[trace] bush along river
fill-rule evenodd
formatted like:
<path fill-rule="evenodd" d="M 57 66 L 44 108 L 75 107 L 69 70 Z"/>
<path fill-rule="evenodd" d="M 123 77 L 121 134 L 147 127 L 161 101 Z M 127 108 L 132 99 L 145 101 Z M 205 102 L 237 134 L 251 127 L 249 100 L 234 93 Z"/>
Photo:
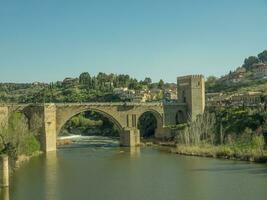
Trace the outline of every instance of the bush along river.
<path fill-rule="evenodd" d="M 55 152 L 53 152 L 33 158 L 28 162 L 21 166 L 11 177 L 9 193 L 2 189 L 2 199 L 7 200 L 71 200 L 75 199 L 80 200 L 138 200 L 175 200 L 179 199 L 184 200 L 198 200 L 202 199 L 209 200 L 226 200 L 224 199 L 246 200 L 267 199 L 267 170 L 266 165 L 246 163 L 248 162 L 222 160 L 209 158 L 189 157 L 172 154 L 158 148 L 151 147 L 137 148 L 120 148 L 117 140 L 104 137 L 92 136 L 81 136 L 71 139 L 75 142 L 61 147 Z"/>

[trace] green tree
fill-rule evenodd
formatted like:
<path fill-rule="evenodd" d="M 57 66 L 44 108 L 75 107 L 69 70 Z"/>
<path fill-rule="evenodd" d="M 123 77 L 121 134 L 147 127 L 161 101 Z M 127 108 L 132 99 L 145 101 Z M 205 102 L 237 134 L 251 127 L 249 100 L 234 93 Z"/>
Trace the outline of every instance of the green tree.
<path fill-rule="evenodd" d="M 263 62 L 267 62 L 267 50 L 264 50 L 262 53 L 258 54 L 258 56 L 259 60 Z"/>
<path fill-rule="evenodd" d="M 79 84 L 82 85 L 86 86 L 90 88 L 91 86 L 91 77 L 89 73 L 88 72 L 84 72 L 80 74 L 79 79 Z"/>
<path fill-rule="evenodd" d="M 260 61 L 257 57 L 253 56 L 249 56 L 251 57 L 246 58 L 244 61 L 243 67 L 247 69 L 248 70 L 250 70 L 254 63 L 255 64 L 256 64 L 260 62 Z"/>
<path fill-rule="evenodd" d="M 206 85 L 207 88 L 214 87 L 216 83 L 217 79 L 215 76 L 209 76 L 208 78 L 207 76 Z"/>
<path fill-rule="evenodd" d="M 164 82 L 161 78 L 158 84 L 158 88 L 160 89 L 163 89 L 164 85 Z"/>
<path fill-rule="evenodd" d="M 144 84 L 149 85 L 152 83 L 152 79 L 148 77 L 146 77 L 143 82 Z"/>
<path fill-rule="evenodd" d="M 9 125 L 2 125 L 0 128 L 0 153 L 4 154 L 8 154 L 12 160 L 16 160 L 19 154 L 20 155 L 24 154 L 26 155 L 30 155 L 35 152 L 40 150 L 40 145 L 35 136 L 39 134 L 32 132 L 29 131 L 26 118 L 23 114 L 19 113 L 14 113 L 9 117 L 8 124 Z"/>

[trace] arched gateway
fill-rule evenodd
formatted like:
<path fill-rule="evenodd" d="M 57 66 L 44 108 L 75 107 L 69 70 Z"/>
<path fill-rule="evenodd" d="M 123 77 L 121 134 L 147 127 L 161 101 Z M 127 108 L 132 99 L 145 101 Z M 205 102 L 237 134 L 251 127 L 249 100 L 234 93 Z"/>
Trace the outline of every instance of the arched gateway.
<path fill-rule="evenodd" d="M 44 151 L 52 151 L 56 150 L 56 138 L 64 124 L 72 117 L 78 114 L 89 110 L 98 112 L 112 121 L 119 128 L 120 134 L 120 144 L 123 146 L 136 146 L 140 144 L 140 134 L 137 125 L 139 119 L 142 114 L 147 112 L 151 112 L 157 120 L 157 128 L 155 132 L 155 138 L 165 138 L 170 137 L 169 125 L 175 125 L 177 121 L 177 113 L 182 112 L 193 119 L 195 115 L 200 114 L 204 111 L 204 85 L 203 76 L 187 76 L 178 78 L 178 101 L 175 103 L 123 103 L 63 103 L 37 104 L 8 104 L 0 105 L 0 123 L 3 124 L 7 123 L 7 120 L 10 113 L 17 111 L 23 112 L 28 119 L 30 128 L 34 127 L 35 131 L 37 127 L 41 135 L 41 143 Z M 36 122 L 35 117 L 39 116 L 41 122 Z M 183 97 L 179 96 L 179 94 L 187 95 Z M 196 80 L 198 84 L 195 84 Z M 199 84 L 200 80 L 202 84 Z"/>

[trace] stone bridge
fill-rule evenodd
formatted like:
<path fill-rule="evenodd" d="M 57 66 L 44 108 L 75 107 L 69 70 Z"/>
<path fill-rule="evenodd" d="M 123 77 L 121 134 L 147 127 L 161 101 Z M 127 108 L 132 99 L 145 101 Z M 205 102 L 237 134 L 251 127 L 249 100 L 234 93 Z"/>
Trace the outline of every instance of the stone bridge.
<path fill-rule="evenodd" d="M 177 113 L 184 113 L 180 118 L 182 120 L 186 120 L 183 118 L 186 114 L 186 104 L 182 103 L 181 104 L 175 103 L 170 104 L 156 103 L 62 103 L 56 104 L 52 103 L 50 104 L 12 104 L 0 106 L 0 114 L 2 119 L 8 119 L 9 114 L 13 112 L 21 112 L 27 117 L 30 129 L 36 129 L 36 126 L 40 131 L 42 136 L 41 139 L 44 151 L 51 151 L 56 149 L 56 139 L 65 123 L 74 116 L 85 111 L 94 111 L 103 115 L 116 125 L 120 133 L 120 143 L 124 146 L 137 146 L 140 142 L 140 137 L 137 125 L 139 119 L 143 114 L 148 112 L 152 113 L 157 121 L 157 128 L 155 132 L 155 137 L 160 138 L 170 136 L 166 126 L 176 124 Z M 35 121 L 37 116 L 41 119 L 41 123 Z"/>
<path fill-rule="evenodd" d="M 203 76 L 196 75 L 198 76 L 188 76 L 178 78 L 178 101 L 175 103 L 113 103 L 60 103 L 38 104 L 8 104 L 0 105 L 0 120 L 1 124 L 7 124 L 9 116 L 12 112 L 22 112 L 28 119 L 29 128 L 33 130 L 38 130 L 43 150 L 47 152 L 56 150 L 56 139 L 62 128 L 67 121 L 74 116 L 85 111 L 94 111 L 99 113 L 106 117 L 116 125 L 120 133 L 120 144 L 124 146 L 135 146 L 140 144 L 140 133 L 137 126 L 139 118 L 145 113 L 149 112 L 153 114 L 157 121 L 157 127 L 155 131 L 155 138 L 161 138 L 170 137 L 170 131 L 167 127 L 178 123 L 182 123 L 188 120 L 188 115 L 192 119 L 194 119 L 196 115 L 203 113 L 205 104 L 204 97 L 204 85 Z M 41 120 L 36 121 L 37 118 Z"/>

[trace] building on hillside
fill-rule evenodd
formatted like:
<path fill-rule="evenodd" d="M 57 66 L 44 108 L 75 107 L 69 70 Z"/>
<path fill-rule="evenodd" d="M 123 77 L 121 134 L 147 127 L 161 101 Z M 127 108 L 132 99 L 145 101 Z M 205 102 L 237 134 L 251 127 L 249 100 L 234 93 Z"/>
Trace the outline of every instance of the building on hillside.
<path fill-rule="evenodd" d="M 163 90 L 162 89 L 154 88 L 150 90 L 149 89 L 149 93 L 151 96 L 151 101 L 157 101 L 163 99 Z"/>
<path fill-rule="evenodd" d="M 221 93 L 206 93 L 205 95 L 206 101 L 206 105 L 209 106 L 216 106 L 221 105 L 222 99 L 223 94 Z"/>
<path fill-rule="evenodd" d="M 43 83 L 35 81 L 35 82 L 32 83 L 32 85 L 36 86 L 43 85 Z"/>
<path fill-rule="evenodd" d="M 170 90 L 172 89 L 166 90 L 164 92 L 164 100 L 169 101 L 177 101 L 177 90 L 175 87 L 175 90 Z"/>
<path fill-rule="evenodd" d="M 134 95 L 132 99 L 133 102 L 142 102 L 142 103 L 146 102 L 151 101 L 151 95 L 148 93 L 139 93 L 141 94 Z"/>
<path fill-rule="evenodd" d="M 232 95 L 231 98 L 231 105 L 236 106 L 240 106 L 244 105 L 247 106 L 251 106 L 260 105 L 258 104 L 262 103 L 262 95 L 264 95 L 260 92 L 247 92 L 247 93 Z"/>
<path fill-rule="evenodd" d="M 216 106 L 214 107 L 219 106 L 226 106 L 230 104 L 230 95 L 222 93 L 206 93 L 205 98 L 206 96 L 206 106 Z"/>
<path fill-rule="evenodd" d="M 227 84 L 237 83 L 241 81 L 245 78 L 246 73 L 246 69 L 242 67 L 238 67 L 234 72 L 230 72 L 228 75 L 224 76 L 221 78 L 220 79 L 221 82 L 223 82 Z"/>
<path fill-rule="evenodd" d="M 117 94 L 119 98 L 123 101 L 133 101 L 134 97 L 135 99 L 135 95 L 136 95 L 134 90 L 130 90 L 127 88 L 114 88 L 113 91 L 116 96 Z"/>
<path fill-rule="evenodd" d="M 113 90 L 114 94 L 121 94 L 126 92 L 127 90 L 128 92 L 128 88 L 126 87 L 124 88 L 114 88 Z"/>
<path fill-rule="evenodd" d="M 265 63 L 256 63 L 258 64 L 254 64 L 252 68 L 253 74 L 254 72 L 254 78 L 259 79 L 267 78 L 267 64 Z"/>
<path fill-rule="evenodd" d="M 243 74 L 243 75 L 247 72 L 246 68 L 242 67 L 238 67 L 235 72 L 236 73 Z"/>

